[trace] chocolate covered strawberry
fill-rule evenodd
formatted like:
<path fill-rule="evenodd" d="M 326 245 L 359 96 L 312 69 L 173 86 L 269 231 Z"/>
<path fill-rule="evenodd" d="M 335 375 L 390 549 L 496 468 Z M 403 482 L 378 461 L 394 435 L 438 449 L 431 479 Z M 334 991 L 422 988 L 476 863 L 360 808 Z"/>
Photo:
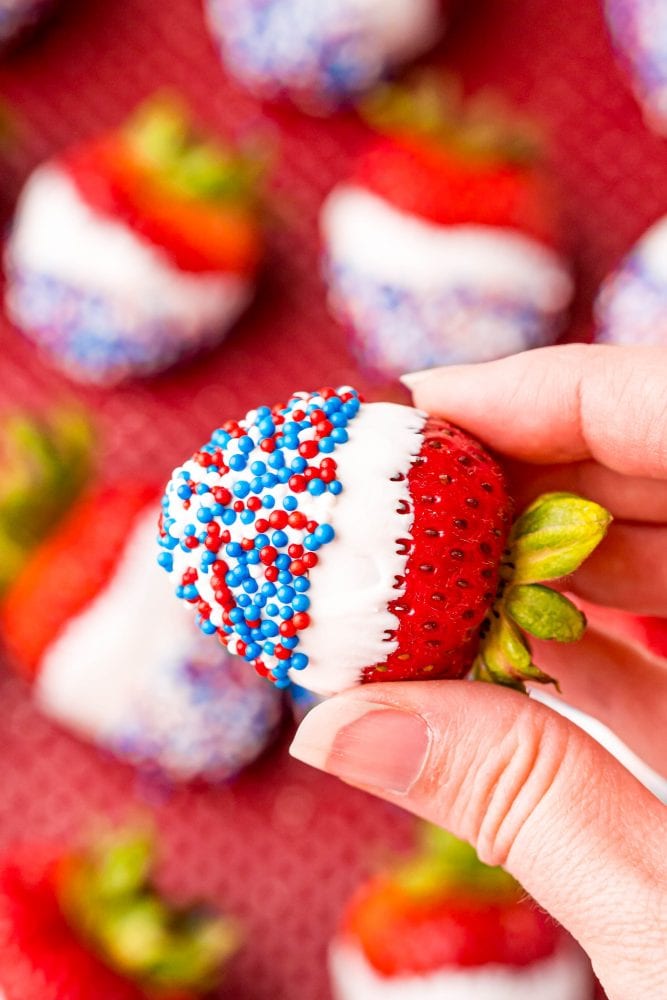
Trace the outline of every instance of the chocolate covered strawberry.
<path fill-rule="evenodd" d="M 207 19 L 224 61 L 231 72 L 247 86 L 265 96 L 273 97 L 286 94 L 309 109 L 326 110 L 349 97 L 372 86 L 385 75 L 434 45 L 441 34 L 448 10 L 452 5 L 450 0 L 340 0 L 223 0 L 204 0 Z"/>
<path fill-rule="evenodd" d="M 662 217 L 648 229 L 628 252 L 616 268 L 604 281 L 597 298 L 595 310 L 598 327 L 596 337 L 598 341 L 612 345 L 631 346 L 667 345 L 667 217 Z"/>
<path fill-rule="evenodd" d="M 20 199 L 6 255 L 8 277 L 7 306 L 13 321 L 71 376 L 82 381 L 113 383 L 133 375 L 146 375 L 167 367 L 182 357 L 220 340 L 251 299 L 261 252 L 256 165 L 218 140 L 203 136 L 195 130 L 183 108 L 158 99 L 141 108 L 125 127 L 74 149 L 38 167 L 28 181 Z"/>
<path fill-rule="evenodd" d="M 607 22 L 620 60 L 627 72 L 634 92 L 641 106 L 646 124 L 661 135 L 667 134 L 667 9 L 661 0 L 605 0 L 604 5 Z"/>
<path fill-rule="evenodd" d="M 295 393 L 286 403 L 252 409 L 243 420 L 227 420 L 192 458 L 174 471 L 163 501 L 159 562 L 170 574 L 178 596 L 194 607 L 201 628 L 286 688 L 291 680 L 324 695 L 364 681 L 464 676 L 474 665 L 477 675 L 521 688 L 524 679 L 547 680 L 533 663 L 521 629 L 545 638 L 568 640 L 580 636 L 584 618 L 566 598 L 536 583 L 569 574 L 603 538 L 610 516 L 599 506 L 568 494 L 549 494 L 536 501 L 514 525 L 502 471 L 481 445 L 456 427 L 406 406 L 387 403 L 363 404 L 354 388 Z"/>
<path fill-rule="evenodd" d="M 150 485 L 139 483 L 105 487 L 81 500 L 47 542 L 37 549 L 9 591 L 1 608 L 0 625 L 16 666 L 29 676 L 37 703 L 45 714 L 80 735 L 140 767 L 158 771 L 175 780 L 203 779 L 210 781 L 226 780 L 256 758 L 275 735 L 283 712 L 278 692 L 218 646 L 205 640 L 186 611 L 174 606 L 168 582 L 154 563 L 155 526 L 158 515 L 157 491 Z"/>
<path fill-rule="evenodd" d="M 573 290 L 569 266 L 565 261 L 560 207 L 543 162 L 532 139 L 483 101 L 471 102 L 464 112 L 456 108 L 442 82 L 429 77 L 417 80 L 412 87 L 385 86 L 365 105 L 377 137 L 357 162 L 348 179 L 339 183 L 325 201 L 320 219 L 332 308 L 348 329 L 360 361 L 372 372 L 391 375 L 441 364 L 489 360 L 555 341 Z"/>
<path fill-rule="evenodd" d="M 389 1000 L 393 998 L 487 1000 L 590 1000 L 594 988 L 589 962 L 569 936 L 525 894 L 519 885 L 500 868 L 489 868 L 481 863 L 470 846 L 435 828 L 426 828 L 422 849 L 414 858 L 378 875 L 359 889 L 351 901 L 330 950 L 330 968 L 335 1000 Z"/>
<path fill-rule="evenodd" d="M 64 850 L 46 845 L 25 845 L 0 860 L 0 994 L 4 1000 L 192 1000 L 209 995 L 222 978 L 224 964 L 237 949 L 240 935 L 230 919 L 212 914 L 200 907 L 175 908 L 161 897 L 151 881 L 152 845 L 143 835 L 114 836 L 87 850 Z"/>

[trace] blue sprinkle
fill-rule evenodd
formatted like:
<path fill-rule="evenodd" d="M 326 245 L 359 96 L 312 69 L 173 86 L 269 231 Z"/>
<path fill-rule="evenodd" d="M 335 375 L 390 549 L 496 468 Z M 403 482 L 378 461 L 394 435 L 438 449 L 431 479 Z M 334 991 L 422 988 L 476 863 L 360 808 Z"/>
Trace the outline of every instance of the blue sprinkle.
<path fill-rule="evenodd" d="M 184 536 L 193 536 L 197 530 L 193 524 L 187 524 L 183 530 Z"/>
<path fill-rule="evenodd" d="M 283 584 L 291 584 L 293 579 L 293 575 L 288 570 L 284 570 L 278 573 L 278 581 Z"/>
<path fill-rule="evenodd" d="M 284 637 L 281 639 L 281 643 L 285 648 L 290 649 L 294 649 L 298 645 L 299 641 L 298 636 L 292 637 Z"/>
<path fill-rule="evenodd" d="M 328 484 L 328 490 L 331 494 L 335 495 L 339 495 L 343 490 L 342 484 L 339 480 L 335 480 Z"/>
<path fill-rule="evenodd" d="M 245 458 L 241 454 L 237 454 L 232 456 L 229 460 L 229 467 L 234 471 L 241 471 L 245 470 L 247 463 Z"/>
<path fill-rule="evenodd" d="M 309 661 L 307 655 L 300 653 L 293 653 L 291 659 L 291 667 L 295 670 L 299 671 L 305 669 L 308 665 Z"/>
<path fill-rule="evenodd" d="M 299 456 L 291 461 L 290 466 L 291 470 L 296 473 L 300 473 L 304 471 L 307 467 L 307 462 L 304 458 Z"/>
<path fill-rule="evenodd" d="M 295 592 L 292 587 L 284 586 L 279 589 L 277 593 L 277 597 L 283 604 L 287 604 L 292 602 L 295 597 Z"/>
<path fill-rule="evenodd" d="M 238 498 L 242 499 L 246 497 L 250 491 L 250 486 L 245 480 L 241 480 L 234 484 L 233 492 Z"/>
<path fill-rule="evenodd" d="M 271 468 L 278 469 L 282 468 L 284 466 L 285 462 L 283 454 L 281 451 L 275 451 L 269 456 L 268 460 L 268 464 Z"/>
<path fill-rule="evenodd" d="M 199 495 L 203 495 L 210 492 L 210 487 L 205 483 L 202 482 L 196 485 L 196 493 Z"/>
<path fill-rule="evenodd" d="M 331 433 L 331 437 L 337 444 L 341 444 L 347 442 L 349 438 L 347 431 L 341 427 L 336 427 Z"/>
<path fill-rule="evenodd" d="M 336 428 L 343 428 L 348 424 L 348 420 L 344 413 L 340 411 L 332 414 L 329 419 L 331 424 Z"/>
<path fill-rule="evenodd" d="M 310 589 L 310 583 L 306 576 L 299 576 L 294 579 L 293 586 L 296 591 L 300 593 L 305 592 Z"/>
<path fill-rule="evenodd" d="M 332 525 L 326 524 L 320 524 L 315 530 L 314 535 L 321 544 L 326 544 L 333 540 L 335 533 Z"/>
<path fill-rule="evenodd" d="M 261 653 L 261 649 L 260 645 L 254 642 L 247 644 L 245 656 L 246 660 L 251 661 L 255 660 Z"/>
<path fill-rule="evenodd" d="M 275 651 L 275 644 L 271 642 L 265 642 L 263 646 L 263 650 L 265 654 L 269 656 L 273 656 Z"/>
<path fill-rule="evenodd" d="M 317 551 L 321 547 L 319 542 L 313 533 L 305 536 L 303 543 L 305 548 L 310 551 Z"/>
<path fill-rule="evenodd" d="M 296 497 L 291 495 L 289 495 L 284 498 L 283 502 L 283 506 L 285 510 L 290 511 L 294 511 L 298 505 L 298 501 Z"/>
<path fill-rule="evenodd" d="M 252 578 L 244 580 L 242 585 L 244 590 L 249 594 L 255 593 L 258 589 L 258 583 Z"/>
<path fill-rule="evenodd" d="M 282 553 L 277 556 L 275 561 L 275 565 L 279 570 L 283 570 L 288 569 L 292 561 L 290 556 L 286 553 Z"/>
<path fill-rule="evenodd" d="M 201 507 L 197 513 L 197 520 L 205 524 L 210 523 L 213 519 L 213 515 L 211 511 L 208 507 Z"/>
<path fill-rule="evenodd" d="M 274 686 L 278 689 L 282 690 L 287 689 L 291 686 L 291 681 L 286 677 L 282 678 L 277 678 L 274 682 Z"/>
<path fill-rule="evenodd" d="M 293 609 L 286 605 L 280 608 L 279 613 L 280 618 L 284 620 L 289 620 L 293 617 L 294 613 Z"/>
<path fill-rule="evenodd" d="M 238 439 L 237 443 L 239 451 L 247 454 L 254 450 L 255 445 L 251 438 L 247 435 Z M 232 467 L 230 460 L 230 467 Z M 244 468 L 245 466 L 245 460 L 244 462 Z"/>
<path fill-rule="evenodd" d="M 297 594 L 293 599 L 292 604 L 296 612 L 303 612 L 307 611 L 310 606 L 310 599 L 302 594 Z"/>
<path fill-rule="evenodd" d="M 262 502 L 262 506 L 268 509 L 272 509 L 275 505 L 275 498 L 270 494 L 268 494 L 263 497 Z"/>
<path fill-rule="evenodd" d="M 272 543 L 275 547 L 280 548 L 287 544 L 288 540 L 288 536 L 283 530 L 278 530 L 274 531 L 271 537 Z"/>
<path fill-rule="evenodd" d="M 253 493 L 258 494 L 262 492 L 263 486 L 263 477 L 257 476 L 252 479 L 250 484 L 250 488 Z"/>
<path fill-rule="evenodd" d="M 177 492 L 178 497 L 183 500 L 187 500 L 191 498 L 192 494 L 191 489 L 186 485 L 178 487 Z"/>
<path fill-rule="evenodd" d="M 157 563 L 164 569 L 168 572 L 171 572 L 173 569 L 173 557 L 171 553 L 167 552 L 160 552 L 157 557 Z"/>
<path fill-rule="evenodd" d="M 200 629 L 203 633 L 207 635 L 211 635 L 215 634 L 217 630 L 215 625 L 211 621 L 207 619 L 203 619 L 200 623 Z"/>
<path fill-rule="evenodd" d="M 277 616 L 279 612 L 279 608 L 275 603 L 267 604 L 265 609 L 267 614 L 271 617 Z"/>
<path fill-rule="evenodd" d="M 260 627 L 262 634 L 268 638 L 279 634 L 279 627 L 275 622 L 271 621 L 263 621 Z"/>
<path fill-rule="evenodd" d="M 319 443 L 319 448 L 321 453 L 327 454 L 332 453 L 335 449 L 335 442 L 332 437 L 328 436 L 321 439 Z"/>
<path fill-rule="evenodd" d="M 248 565 L 255 565 L 259 564 L 260 560 L 259 553 L 257 550 L 252 550 L 246 554 L 246 560 Z"/>
<path fill-rule="evenodd" d="M 243 620 L 244 616 L 242 611 L 238 608 L 233 608 L 229 613 L 229 617 L 231 622 L 235 624 Z"/>
<path fill-rule="evenodd" d="M 261 478 L 262 486 L 269 489 L 276 485 L 278 482 L 278 477 L 270 473 L 265 473 Z"/>
<path fill-rule="evenodd" d="M 255 476 L 262 476 L 266 471 L 266 466 L 264 462 L 260 461 L 254 461 L 250 466 L 250 472 Z"/>
<path fill-rule="evenodd" d="M 237 557 L 243 554 L 243 550 L 241 546 L 238 542 L 229 542 L 226 547 L 226 554 L 233 558 Z"/>
<path fill-rule="evenodd" d="M 226 508 L 221 516 L 221 519 L 224 525 L 229 526 L 233 525 L 237 518 L 236 512 L 230 508 Z"/>
<path fill-rule="evenodd" d="M 307 485 L 307 489 L 310 494 L 314 496 L 318 496 L 326 492 L 326 484 L 322 480 L 317 478 L 312 478 Z"/>
<path fill-rule="evenodd" d="M 272 597 L 276 595 L 277 591 L 275 584 L 267 582 L 261 587 L 261 592 L 268 597 Z"/>
<path fill-rule="evenodd" d="M 240 608 L 247 608 L 251 605 L 251 601 L 250 597 L 245 594 L 240 594 L 237 599 L 237 603 Z"/>

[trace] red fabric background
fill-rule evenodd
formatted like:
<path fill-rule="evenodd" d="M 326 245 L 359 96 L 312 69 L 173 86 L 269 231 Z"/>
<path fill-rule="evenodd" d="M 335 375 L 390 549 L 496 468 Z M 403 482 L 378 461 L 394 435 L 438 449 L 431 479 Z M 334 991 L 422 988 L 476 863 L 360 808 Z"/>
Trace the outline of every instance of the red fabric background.
<path fill-rule="evenodd" d="M 7 209 L 30 167 L 67 143 L 118 122 L 143 97 L 164 84 L 184 91 L 201 117 L 231 134 L 259 131 L 274 145 L 276 156 L 269 260 L 261 298 L 224 346 L 210 356 L 153 382 L 106 393 L 70 389 L 62 378 L 39 362 L 32 347 L 3 322 L 0 356 L 0 406 L 46 400 L 71 390 L 96 409 L 100 428 L 99 465 L 105 476 L 132 475 L 142 470 L 162 476 L 221 419 L 296 388 L 358 380 L 340 329 L 327 317 L 316 262 L 316 216 L 321 197 L 342 174 L 363 137 L 362 127 L 347 115 L 327 122 L 261 106 L 225 79 L 205 30 L 198 0 L 66 0 L 54 23 L 0 68 L 0 89 L 19 113 L 18 135 L 0 178 Z M 386 851 L 407 843 L 411 826 L 407 816 L 288 760 L 285 744 L 226 790 L 180 790 L 168 796 L 138 785 L 132 772 L 61 733 L 35 714 L 20 683 L 0 673 L 0 848 L 15 839 L 75 833 L 100 813 L 124 816 L 133 803 L 152 809 L 164 838 L 164 880 L 177 891 L 197 892 L 227 905 L 247 922 L 248 945 L 231 969 L 224 995 L 242 1000 L 318 1000 L 327 996 L 324 950 L 344 900 L 357 881 Z M 468 89 L 492 83 L 547 127 L 569 217 L 580 288 L 569 337 L 589 336 L 591 300 L 598 282 L 640 232 L 667 207 L 667 146 L 644 129 L 638 110 L 614 61 L 597 2 L 574 0 L 473 0 L 465 4 L 437 58 L 462 74 Z"/>

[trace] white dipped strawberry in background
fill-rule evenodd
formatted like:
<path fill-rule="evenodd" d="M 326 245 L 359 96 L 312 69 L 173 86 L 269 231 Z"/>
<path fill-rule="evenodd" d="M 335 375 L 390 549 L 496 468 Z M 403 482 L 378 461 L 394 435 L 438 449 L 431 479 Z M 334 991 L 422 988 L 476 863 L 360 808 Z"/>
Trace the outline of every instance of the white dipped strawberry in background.
<path fill-rule="evenodd" d="M 279 693 L 219 646 L 206 640 L 185 610 L 175 607 L 168 582 L 154 563 L 155 530 L 158 513 L 157 490 L 143 482 L 99 488 L 78 502 L 58 529 L 35 551 L 5 596 L 0 615 L 2 633 L 17 668 L 30 680 L 37 704 L 47 716 L 78 735 L 147 771 L 174 781 L 198 779 L 215 782 L 228 779 L 260 755 L 276 733 L 283 713 Z"/>
<path fill-rule="evenodd" d="M 288 95 L 307 108 L 326 109 L 374 85 L 385 75 L 433 46 L 441 35 L 448 10 L 452 5 L 448 0 L 320 0 L 316 3 L 311 0 L 204 0 L 211 31 L 227 68 L 250 89 L 269 97 Z"/>
<path fill-rule="evenodd" d="M 155 98 L 137 111 L 124 127 L 73 149 L 39 166 L 28 180 L 19 201 L 6 253 L 7 288 L 6 303 L 11 320 L 57 365 L 78 381 L 110 385 L 133 376 L 150 375 L 221 340 L 251 300 L 262 250 L 257 189 L 257 164 L 215 139 L 203 135 L 194 128 L 186 110 L 173 101 Z"/>
<path fill-rule="evenodd" d="M 243 420 L 226 420 L 195 455 L 174 471 L 163 500 L 158 561 L 170 575 L 176 595 L 194 608 L 200 627 L 284 688 L 292 682 L 326 695 L 362 682 L 464 676 L 472 667 L 478 677 L 522 688 L 524 680 L 548 680 L 533 662 L 522 629 L 546 639 L 573 640 L 582 634 L 584 618 L 565 597 L 539 584 L 571 573 L 602 540 L 611 517 L 600 506 L 570 494 L 548 494 L 535 501 L 514 524 L 502 469 L 478 442 L 453 425 L 404 405 L 363 402 L 353 388 L 296 393 L 283 403 L 250 411 Z"/>
<path fill-rule="evenodd" d="M 0 0 L 0 49 L 11 46 L 42 19 L 55 5 L 55 0 Z"/>
<path fill-rule="evenodd" d="M 627 72 L 632 88 L 642 109 L 646 124 L 661 135 L 667 134 L 667 6 L 660 0 L 605 0 L 604 7 L 608 26 L 621 63 Z"/>
<path fill-rule="evenodd" d="M 598 327 L 596 337 L 600 342 L 619 345 L 654 345 L 659 346 L 667 344 L 667 217 L 663 217 L 649 228 L 602 285 L 595 306 L 595 313 Z"/>
<path fill-rule="evenodd" d="M 347 908 L 331 946 L 329 960 L 335 1000 L 503 1000 L 592 1000 L 593 978 L 588 959 L 567 933 L 527 896 L 519 884 L 500 868 L 490 868 L 479 861 L 473 848 L 434 826 L 423 830 L 421 849 L 411 858 L 379 874 L 358 889 Z"/>
<path fill-rule="evenodd" d="M 452 88 L 438 77 L 421 75 L 409 85 L 385 85 L 361 105 L 375 135 L 346 180 L 339 182 L 325 201 L 321 213 L 321 230 L 332 311 L 347 328 L 354 350 L 365 370 L 385 376 L 451 363 L 484 361 L 554 342 L 561 330 L 574 288 L 566 256 L 561 209 L 550 178 L 533 139 L 483 94 L 462 107 Z"/>

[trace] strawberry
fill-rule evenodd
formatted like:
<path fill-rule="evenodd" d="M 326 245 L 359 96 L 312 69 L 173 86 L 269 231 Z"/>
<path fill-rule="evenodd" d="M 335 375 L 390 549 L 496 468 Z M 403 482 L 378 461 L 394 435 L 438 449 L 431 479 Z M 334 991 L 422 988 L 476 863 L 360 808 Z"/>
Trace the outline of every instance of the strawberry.
<path fill-rule="evenodd" d="M 40 418 L 18 412 L 4 416 L 0 433 L 0 465 L 3 474 L 0 494 L 0 588 L 4 589 L 18 573 L 31 551 L 54 527 L 81 490 L 90 472 L 92 444 L 92 433 L 84 414 L 72 409 L 59 409 Z"/>
<path fill-rule="evenodd" d="M 444 82 L 424 75 L 410 85 L 384 85 L 361 106 L 375 134 L 346 179 L 338 183 L 324 203 L 320 219 L 332 308 L 349 329 L 361 361 L 373 372 L 392 375 L 437 364 L 484 360 L 554 341 L 572 293 L 572 281 L 563 256 L 562 212 L 552 182 L 529 131 L 508 120 L 487 98 L 472 99 L 463 111 L 454 105 Z"/>
<path fill-rule="evenodd" d="M 0 610 L 4 638 L 18 669 L 30 676 L 36 702 L 48 717 L 123 759 L 172 781 L 204 780 L 212 783 L 226 780 L 257 758 L 275 735 L 283 712 L 280 693 L 202 636 L 187 613 L 174 615 L 169 585 L 152 559 L 158 514 L 157 491 L 150 485 L 135 482 L 100 488 L 77 503 L 66 520 L 26 564 Z M 146 626 L 155 627 L 147 638 Z"/>
<path fill-rule="evenodd" d="M 293 0 L 205 0 L 205 10 L 211 31 L 228 69 L 248 87 L 262 96 L 288 96 L 308 111 L 320 114 L 373 85 L 385 75 L 435 44 L 445 23 L 452 0 L 392 0 L 391 8 L 381 0 L 338 0 L 334 3 L 316 4 Z"/>
<path fill-rule="evenodd" d="M 592 988 L 590 969 L 564 931 L 527 896 L 516 882 L 501 869 L 487 867 L 478 860 L 473 849 L 443 831 L 427 828 L 422 849 L 410 860 L 372 878 L 356 892 L 346 911 L 331 950 L 331 969 L 338 996 L 352 1000 L 377 993 L 361 991 L 358 972 L 360 962 L 381 996 L 384 982 L 389 996 L 403 983 L 407 995 L 411 982 L 436 996 L 435 983 L 440 982 L 440 995 L 477 996 L 477 990 L 493 997 L 491 986 L 501 968 L 516 992 L 499 987 L 499 997 L 529 995 L 521 986 L 524 974 L 535 987 L 535 973 L 539 968 L 546 991 L 530 995 L 553 996 L 548 981 L 550 965 L 566 961 L 572 968 L 570 992 L 558 994 L 559 1000 L 583 1000 Z"/>
<path fill-rule="evenodd" d="M 220 977 L 223 964 L 236 949 L 238 938 L 235 926 L 225 918 L 209 916 L 195 910 L 175 910 L 159 897 L 150 880 L 151 846 L 144 836 L 124 835 L 85 851 L 67 852 L 50 845 L 23 845 L 0 861 L 0 990 L 5 1000 L 169 1000 L 192 1000 L 207 993 Z"/>
<path fill-rule="evenodd" d="M 39 166 L 28 180 L 18 205 L 7 251 L 7 307 L 16 325 L 43 348 L 48 356 L 76 380 L 110 385 L 136 375 L 150 375 L 222 339 L 251 299 L 262 253 L 258 162 L 195 130 L 185 109 L 172 101 L 156 98 L 138 110 L 123 128 L 92 140 Z"/>
<path fill-rule="evenodd" d="M 112 218 L 119 218 L 145 239 L 166 251 L 179 269 L 196 272 L 231 271 L 250 276 L 257 268 L 261 254 L 261 244 L 255 184 L 257 177 L 257 166 L 222 145 L 202 138 L 194 132 L 182 110 L 156 99 L 139 110 L 125 128 L 74 150 L 65 157 L 67 168 L 82 195 L 91 206 Z"/>
<path fill-rule="evenodd" d="M 44 652 L 60 631 L 95 598 L 111 576 L 116 565 L 119 552 L 134 520 L 156 494 L 155 487 L 142 483 L 135 486 L 108 486 L 86 498 L 72 509 L 57 532 L 39 548 L 7 594 L 2 609 L 3 632 L 16 659 L 29 676 L 34 676 Z M 84 541 L 85 558 L 80 558 Z"/>
<path fill-rule="evenodd" d="M 628 75 L 630 84 L 641 107 L 646 125 L 663 137 L 667 132 L 667 109 L 665 103 L 665 87 L 667 83 L 667 72 L 665 61 L 664 9 L 661 4 L 656 5 L 653 0 L 605 0 L 604 7 L 607 23 L 620 62 Z"/>
<path fill-rule="evenodd" d="M 542 496 L 511 526 L 511 508 L 500 467 L 475 440 L 446 422 L 393 403 L 363 404 L 354 388 L 294 394 L 286 404 L 253 410 L 241 421 L 226 421 L 191 459 L 175 470 L 163 500 L 159 563 L 170 573 L 178 596 L 196 608 L 200 627 L 284 688 L 294 681 L 323 695 L 366 681 L 464 676 L 473 666 L 477 676 L 523 689 L 523 680 L 549 681 L 532 662 L 522 631 L 565 642 L 581 636 L 585 618 L 565 597 L 537 583 L 570 573 L 603 538 L 610 517 L 600 506 L 565 493 Z"/>

